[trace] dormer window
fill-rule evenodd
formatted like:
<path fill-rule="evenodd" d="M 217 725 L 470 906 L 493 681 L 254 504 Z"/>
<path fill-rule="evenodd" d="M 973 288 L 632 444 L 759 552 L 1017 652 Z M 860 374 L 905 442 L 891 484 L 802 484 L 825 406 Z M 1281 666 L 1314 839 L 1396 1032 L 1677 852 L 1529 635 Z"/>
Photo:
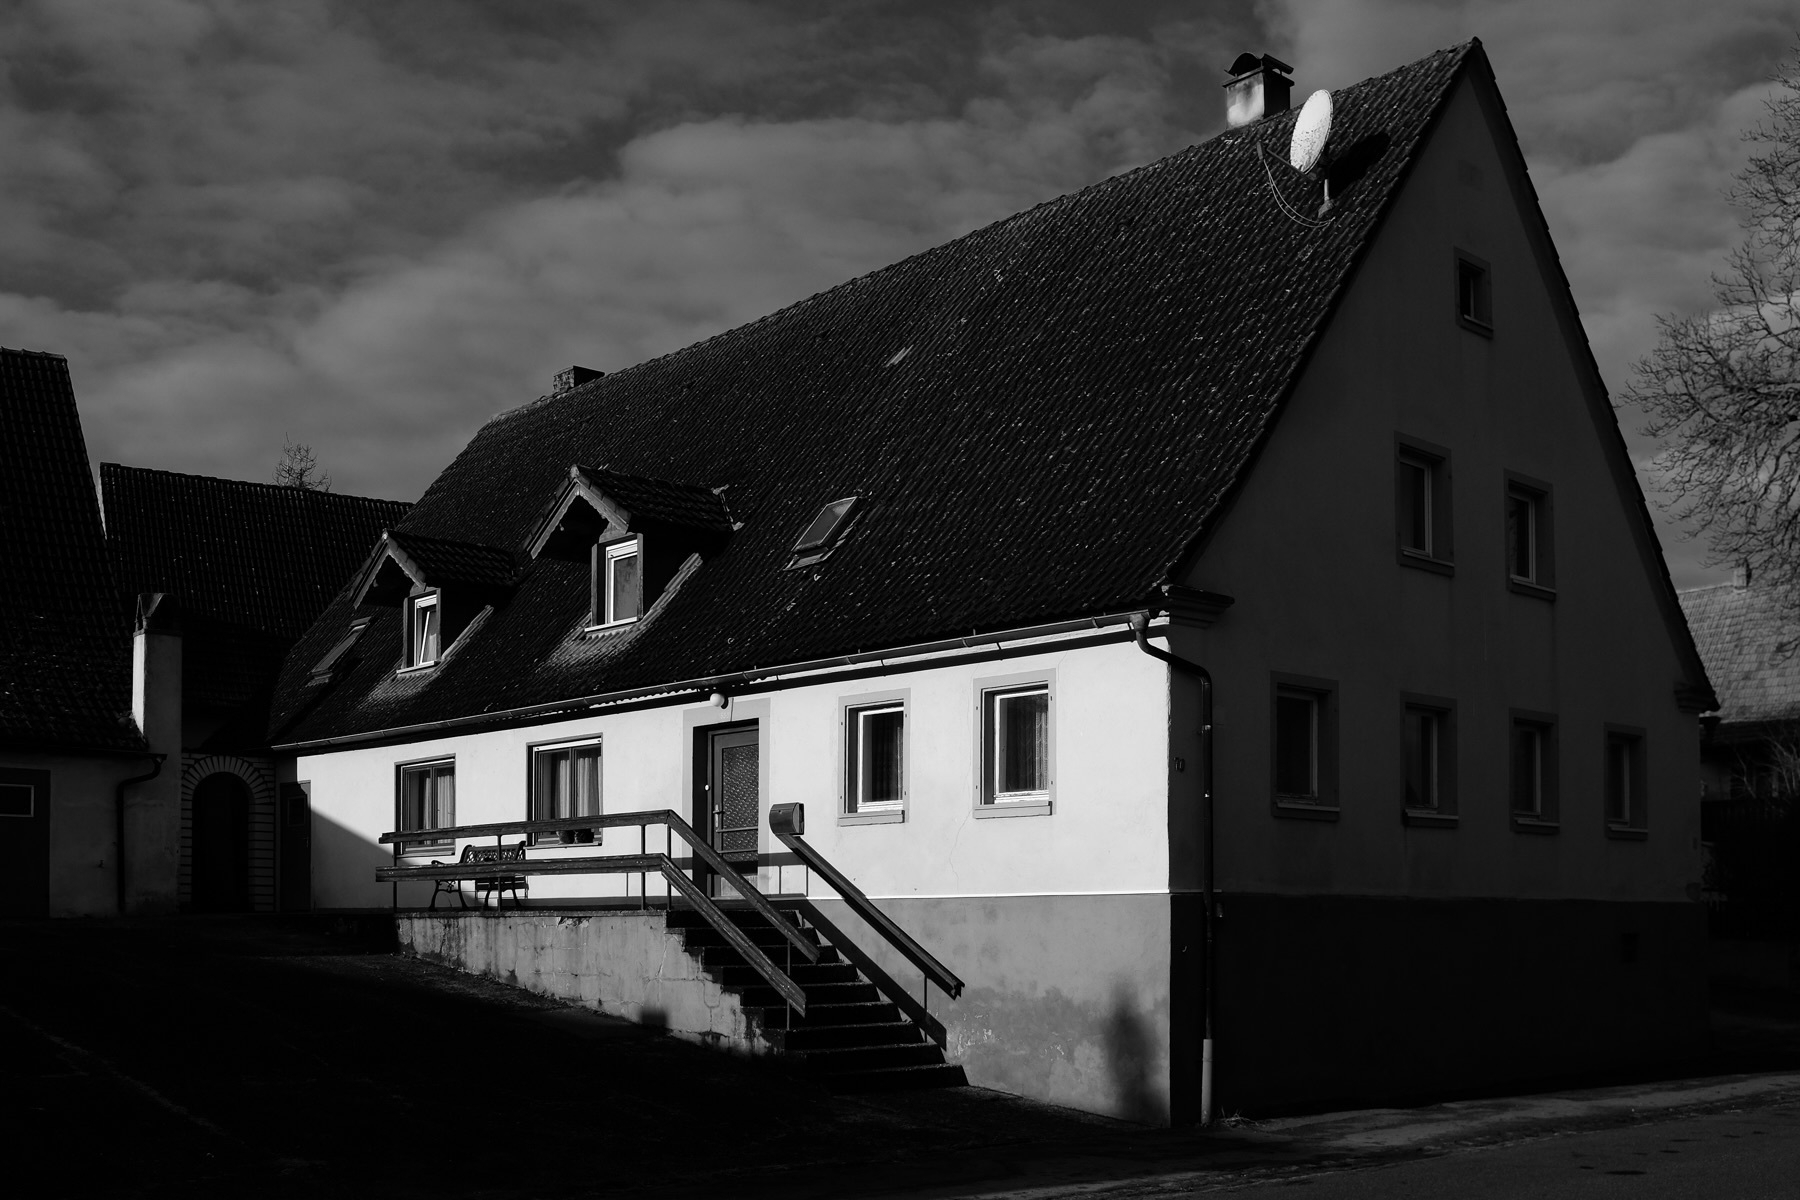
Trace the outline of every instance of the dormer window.
<path fill-rule="evenodd" d="M 642 537 L 634 536 L 616 541 L 596 544 L 593 554 L 593 628 L 633 623 L 642 613 Z"/>
<path fill-rule="evenodd" d="M 848 519 L 859 498 L 852 496 L 830 502 L 821 509 L 794 545 L 788 569 L 810 565 L 821 561 L 834 550 L 848 527 Z"/>
<path fill-rule="evenodd" d="M 405 666 L 410 669 L 433 665 L 438 661 L 440 650 L 440 594 L 433 591 L 407 598 L 406 607 L 406 625 L 407 633 Z"/>

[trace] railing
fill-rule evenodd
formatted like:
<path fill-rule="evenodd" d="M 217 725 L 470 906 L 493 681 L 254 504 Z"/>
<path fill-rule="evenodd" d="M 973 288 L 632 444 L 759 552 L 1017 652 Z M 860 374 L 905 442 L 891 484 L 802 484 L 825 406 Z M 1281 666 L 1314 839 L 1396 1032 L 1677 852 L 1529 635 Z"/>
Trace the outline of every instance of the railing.
<path fill-rule="evenodd" d="M 924 981 L 921 998 L 916 1012 L 907 996 L 901 1005 L 942 1045 L 943 1027 L 929 1016 L 928 988 L 934 982 L 953 1000 L 962 992 L 965 983 L 879 909 L 859 888 L 804 840 L 804 805 L 799 803 L 774 804 L 770 813 L 770 829 L 812 872 L 822 878 L 857 916 L 921 971 Z M 875 964 L 864 956 L 850 954 L 854 944 L 837 933 L 815 910 L 807 916 L 817 922 L 834 944 L 868 974 Z M 896 1000 L 905 995 L 896 989 Z"/>
<path fill-rule="evenodd" d="M 777 908 L 725 860 L 674 811 L 665 809 L 597 816 L 494 823 L 385 833 L 377 841 L 394 846 L 396 865 L 377 869 L 377 881 L 447 881 L 525 875 L 586 874 L 640 874 L 640 903 L 646 903 L 644 882 L 651 871 L 659 874 L 746 960 L 802 1016 L 805 1012 L 805 993 L 719 907 L 674 859 L 673 842 L 676 836 L 686 843 L 694 858 L 727 882 L 760 915 L 781 933 L 788 945 L 789 963 L 796 949 L 808 963 L 818 962 L 820 950 Z M 640 853 L 486 863 L 461 863 L 407 867 L 397 864 L 406 845 L 431 845 L 456 839 L 501 838 L 511 834 L 534 835 L 635 826 L 640 830 Z M 661 854 L 647 851 L 647 827 L 656 823 L 666 827 L 665 849 Z"/>

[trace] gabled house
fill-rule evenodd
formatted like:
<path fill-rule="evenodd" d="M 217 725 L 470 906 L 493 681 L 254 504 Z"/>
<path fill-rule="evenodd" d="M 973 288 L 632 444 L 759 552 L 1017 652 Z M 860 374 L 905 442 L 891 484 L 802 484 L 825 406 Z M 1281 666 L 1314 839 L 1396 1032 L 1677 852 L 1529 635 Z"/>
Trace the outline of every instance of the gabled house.
<path fill-rule="evenodd" d="M 101 521 L 67 363 L 60 355 L 0 348 L 0 642 L 0 915 L 38 917 L 155 910 L 172 897 L 176 850 L 160 819 L 168 798 L 155 779 L 163 764 L 150 753 L 134 710 L 133 634 L 129 611 L 120 609 L 107 563 Z M 140 696 L 145 666 L 140 652 L 136 670 Z"/>
<path fill-rule="evenodd" d="M 1684 1058 L 1706 1042 L 1695 721 L 1714 702 L 1484 51 L 1473 41 L 1337 92 L 1324 160 L 1312 175 L 1291 171 L 1287 67 L 1246 55 L 1232 71 L 1233 127 L 1199 146 L 1038 207 L 665 357 L 583 380 L 493 419 L 443 473 L 287 658 L 270 734 L 314 808 L 314 894 L 323 907 L 394 906 L 414 948 L 704 1034 L 645 993 L 607 993 L 654 942 L 614 938 L 608 912 L 702 895 L 774 895 L 880 988 L 929 958 L 956 986 L 889 996 L 977 1083 L 1149 1121 L 1399 1097 Z M 525 909 L 421 914 L 461 872 L 530 871 Z M 825 983 L 782 992 L 776 963 L 766 1044 L 821 1047 Z M 490 837 L 530 842 L 504 865 L 436 867 Z M 643 818 L 663 811 L 669 857 L 657 859 Z M 604 871 L 606 855 L 637 855 L 636 874 Z M 695 829 L 693 853 L 676 850 L 677 818 Z"/>
<path fill-rule="evenodd" d="M 1749 794 L 1764 795 L 1800 791 L 1800 627 L 1775 591 L 1752 584 L 1748 571 L 1740 569 L 1731 583 L 1681 591 L 1680 601 L 1718 695 L 1718 709 L 1704 720 L 1701 752 L 1703 797 L 1711 802 Z"/>
<path fill-rule="evenodd" d="M 100 473 L 108 555 L 122 606 L 145 613 L 147 644 L 166 666 L 150 698 L 152 747 L 169 756 L 179 828 L 174 897 L 182 911 L 262 911 L 306 909 L 310 905 L 310 827 L 303 797 L 280 798 L 266 736 L 270 699 L 285 654 L 360 568 L 370 541 L 405 517 L 409 504 L 314 490 L 102 463 Z"/>

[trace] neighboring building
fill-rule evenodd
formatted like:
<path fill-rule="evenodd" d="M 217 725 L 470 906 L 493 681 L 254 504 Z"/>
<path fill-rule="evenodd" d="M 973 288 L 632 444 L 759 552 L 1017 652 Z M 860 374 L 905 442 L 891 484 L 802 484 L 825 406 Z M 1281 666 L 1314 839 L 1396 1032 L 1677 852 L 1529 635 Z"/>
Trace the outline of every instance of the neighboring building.
<path fill-rule="evenodd" d="M 161 595 L 148 629 L 174 667 L 152 704 L 177 719 L 152 732 L 153 748 L 168 754 L 179 789 L 178 903 L 184 911 L 261 911 L 305 909 L 310 905 L 310 822 L 303 796 L 289 796 L 278 807 L 274 765 L 266 740 L 270 697 L 280 665 L 292 643 L 308 628 L 361 565 L 370 542 L 405 517 L 409 504 L 285 486 L 197 476 L 107 463 L 101 465 L 101 492 L 106 518 L 106 548 L 120 595 L 127 606 L 143 595 Z"/>
<path fill-rule="evenodd" d="M 1681 591 L 1680 600 L 1707 671 L 1717 690 L 1718 710 L 1703 722 L 1701 755 L 1703 799 L 1721 802 L 1748 794 L 1763 796 L 1800 793 L 1800 624 L 1770 589 L 1751 585 L 1747 571 L 1739 569 L 1732 583 Z"/>
<path fill-rule="evenodd" d="M 1290 172 L 1286 68 L 1245 56 L 1232 90 L 1253 122 L 660 359 L 573 385 L 489 422 L 289 655 L 275 701 L 274 735 L 315 809 L 314 895 L 321 906 L 424 905 L 429 885 L 377 883 L 384 831 L 676 808 L 767 890 L 830 894 L 771 839 L 770 805 L 804 802 L 812 843 L 967 983 L 959 1000 L 929 999 L 971 1081 L 1100 1111 L 1180 1121 L 1199 1116 L 1205 1015 L 1212 1003 L 1217 1107 L 1227 1112 L 1392 1098 L 1696 1057 L 1707 1043 L 1695 720 L 1713 700 L 1485 54 L 1475 41 L 1340 91 L 1321 175 Z M 634 878 L 537 875 L 534 905 L 622 896 Z M 1205 681 L 1133 636 L 1138 623 Z M 541 844 L 532 858 L 598 852 Z M 636 852 L 629 828 L 602 852 Z"/>
<path fill-rule="evenodd" d="M 0 913 L 8 916 L 85 915 L 172 908 L 177 850 L 164 817 L 171 802 L 166 777 L 143 779 L 157 768 L 134 716 L 133 632 L 128 611 L 119 608 L 106 560 L 99 510 L 67 364 L 59 355 L 0 348 L 0 618 Z M 140 643 L 136 672 L 141 694 L 146 667 Z"/>

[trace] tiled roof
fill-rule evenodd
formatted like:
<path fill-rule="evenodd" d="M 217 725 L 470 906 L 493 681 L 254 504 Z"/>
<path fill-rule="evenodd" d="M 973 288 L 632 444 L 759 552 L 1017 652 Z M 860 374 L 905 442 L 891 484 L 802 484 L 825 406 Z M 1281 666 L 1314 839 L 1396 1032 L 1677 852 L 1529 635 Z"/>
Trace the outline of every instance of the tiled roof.
<path fill-rule="evenodd" d="M 493 587 L 509 586 L 518 574 L 520 559 L 511 552 L 491 546 L 413 533 L 392 532 L 388 535 L 391 541 L 416 563 L 431 586 L 471 584 Z"/>
<path fill-rule="evenodd" d="M 441 474 L 400 529 L 521 550 L 576 464 L 724 487 L 738 531 L 631 637 L 571 639 L 589 605 L 585 567 L 542 557 L 523 572 L 516 592 L 441 669 L 397 684 L 398 615 L 382 613 L 364 636 L 362 663 L 323 695 L 305 693 L 309 666 L 335 642 L 353 615 L 347 601 L 334 606 L 288 660 L 277 719 L 282 743 L 342 736 L 737 671 L 1141 607 L 1208 528 L 1247 469 L 1456 78 L 1483 54 L 1473 41 L 1335 93 L 1334 142 L 1362 173 L 1333 181 L 1330 220 L 1294 219 L 1273 203 L 1259 149 L 1284 162 L 1295 113 L 1277 115 L 1000 222 L 675 353 L 591 381 L 494 418 Z M 792 545 L 826 501 L 860 496 L 855 525 L 824 564 L 784 571 Z"/>
<path fill-rule="evenodd" d="M 713 489 L 700 485 L 629 475 L 617 471 L 579 466 L 579 472 L 589 485 L 631 512 L 634 522 L 651 521 L 727 533 L 731 531 L 732 521 L 724 501 Z"/>
<path fill-rule="evenodd" d="M 1720 704 L 1717 715 L 1725 726 L 1800 719 L 1800 620 L 1782 606 L 1775 592 L 1760 587 L 1726 584 L 1681 592 L 1678 596 Z"/>
<path fill-rule="evenodd" d="M 100 469 L 106 519 L 106 546 L 127 612 L 139 592 L 166 591 L 178 596 L 184 632 L 184 682 L 188 698 L 222 706 L 260 702 L 292 641 L 306 630 L 359 569 L 382 530 L 399 522 L 411 507 L 406 503 L 104 463 Z"/>
<path fill-rule="evenodd" d="M 0 629 L 0 745 L 66 749 L 143 750 L 144 743 L 130 717 L 131 623 L 119 606 L 108 570 L 98 507 L 66 360 L 62 356 L 0 348 Z"/>

